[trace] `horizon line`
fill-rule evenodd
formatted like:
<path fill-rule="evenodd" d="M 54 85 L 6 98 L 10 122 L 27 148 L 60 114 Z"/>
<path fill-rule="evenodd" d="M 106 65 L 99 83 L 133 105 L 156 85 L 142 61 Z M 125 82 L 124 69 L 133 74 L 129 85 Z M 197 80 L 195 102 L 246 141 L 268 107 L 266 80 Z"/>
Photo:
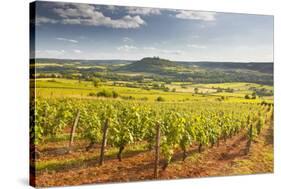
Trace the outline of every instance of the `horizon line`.
<path fill-rule="evenodd" d="M 206 62 L 223 63 L 274 63 L 274 61 L 228 61 L 230 60 L 224 61 L 208 60 L 172 60 L 164 58 L 156 57 L 158 58 L 167 60 L 175 62 Z M 36 58 L 29 58 L 32 59 L 49 59 L 66 60 L 87 60 L 85 61 L 94 60 L 99 60 L 103 61 L 110 60 L 115 60 L 132 61 L 138 61 L 142 59 L 139 59 L 121 59 L 83 59 L 67 58 L 47 58 L 40 57 Z M 155 58 L 153 57 L 143 57 L 146 58 Z"/>

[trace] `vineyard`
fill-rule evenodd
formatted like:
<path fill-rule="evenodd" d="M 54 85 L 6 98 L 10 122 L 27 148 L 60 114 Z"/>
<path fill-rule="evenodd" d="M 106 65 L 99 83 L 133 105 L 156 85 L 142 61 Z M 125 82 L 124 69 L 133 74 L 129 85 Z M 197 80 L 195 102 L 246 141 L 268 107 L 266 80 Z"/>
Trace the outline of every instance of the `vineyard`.
<path fill-rule="evenodd" d="M 36 160 L 44 156 L 40 149 L 41 145 L 50 141 L 64 141 L 69 144 L 63 154 L 71 154 L 74 149 L 75 143 L 83 142 L 84 154 L 95 148 L 98 152 L 98 164 L 94 166 L 100 167 L 107 163 L 107 153 L 112 153 L 111 148 L 117 149 L 114 156 L 119 162 L 123 162 L 123 155 L 129 146 L 144 146 L 144 150 L 153 153 L 153 158 L 151 164 L 153 167 L 153 172 L 151 172 L 151 179 L 159 177 L 159 170 L 165 171 L 172 162 L 176 152 L 180 151 L 182 161 L 188 161 L 189 157 L 189 149 L 196 147 L 196 153 L 200 154 L 205 149 L 217 147 L 224 145 L 226 141 L 238 135 L 242 135 L 246 137 L 246 142 L 244 153 L 247 154 L 251 151 L 251 146 L 256 137 L 258 137 L 262 131 L 266 122 L 273 119 L 273 105 L 269 104 L 247 103 L 234 103 L 208 102 L 208 104 L 198 101 L 194 101 L 181 103 L 155 102 L 128 101 L 116 100 L 95 100 L 64 98 L 49 99 L 45 98 L 37 98 L 34 107 L 34 113 L 35 126 L 31 131 L 31 139 L 36 147 L 34 152 Z M 37 165 L 34 169 L 39 172 L 43 170 L 37 170 Z"/>
<path fill-rule="evenodd" d="M 30 57 L 29 76 L 30 98 L 29 135 L 30 185 L 34 187 L 75 186 L 73 185 L 159 180 L 274 173 L 274 101 L 273 16 L 269 15 L 241 14 L 231 14 L 219 12 L 208 12 L 152 8 L 66 3 L 37 2 L 30 5 Z"/>

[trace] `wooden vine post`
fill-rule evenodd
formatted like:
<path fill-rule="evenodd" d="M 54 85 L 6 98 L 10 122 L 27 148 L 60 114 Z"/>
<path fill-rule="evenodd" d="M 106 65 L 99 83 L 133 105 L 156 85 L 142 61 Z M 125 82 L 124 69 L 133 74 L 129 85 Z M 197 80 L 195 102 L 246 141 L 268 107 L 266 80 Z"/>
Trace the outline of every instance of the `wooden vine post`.
<path fill-rule="evenodd" d="M 106 119 L 105 124 L 103 128 L 103 135 L 101 149 L 100 154 L 100 158 L 99 165 L 103 165 L 104 161 L 104 153 L 107 140 L 107 132 L 109 125 L 109 119 Z"/>
<path fill-rule="evenodd" d="M 248 139 L 246 149 L 246 153 L 247 155 L 250 151 L 251 144 L 253 139 L 253 124 L 251 123 L 248 133 Z"/>
<path fill-rule="evenodd" d="M 155 156 L 154 171 L 154 178 L 157 179 L 158 177 L 158 166 L 159 162 L 160 146 L 160 125 L 158 122 L 156 125 L 156 139 L 155 152 Z"/>
<path fill-rule="evenodd" d="M 80 115 L 80 110 L 78 110 L 74 123 L 71 129 L 70 141 L 69 142 L 69 153 L 71 153 L 71 150 L 74 139 L 75 131 L 78 124 L 79 119 Z"/>

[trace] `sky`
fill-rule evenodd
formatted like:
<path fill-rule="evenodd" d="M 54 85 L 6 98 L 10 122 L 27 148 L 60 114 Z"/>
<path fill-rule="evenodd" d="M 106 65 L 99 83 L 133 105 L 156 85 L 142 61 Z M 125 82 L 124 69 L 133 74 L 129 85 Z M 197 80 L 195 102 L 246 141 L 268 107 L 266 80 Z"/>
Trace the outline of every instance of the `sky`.
<path fill-rule="evenodd" d="M 263 15 L 228 13 L 184 10 L 150 8 L 104 5 L 80 4 L 75 3 L 41 2 L 36 2 L 35 33 L 35 58 L 44 58 L 81 59 L 115 59 L 138 60 L 144 57 L 159 56 L 157 57 L 178 61 L 217 61 L 252 62 L 273 62 L 273 16 Z"/>

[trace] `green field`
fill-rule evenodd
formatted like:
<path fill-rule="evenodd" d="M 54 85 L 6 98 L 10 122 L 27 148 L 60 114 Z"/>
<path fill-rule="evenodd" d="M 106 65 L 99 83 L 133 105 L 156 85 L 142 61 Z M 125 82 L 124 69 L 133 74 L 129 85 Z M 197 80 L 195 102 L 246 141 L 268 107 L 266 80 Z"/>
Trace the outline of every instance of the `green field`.
<path fill-rule="evenodd" d="M 244 99 L 244 95 L 253 93 L 249 88 L 265 88 L 269 90 L 273 90 L 273 87 L 271 86 L 249 83 L 234 83 L 212 84 L 203 84 L 181 83 L 180 82 L 176 83 L 167 84 L 166 86 L 170 89 L 175 89 L 175 92 L 165 92 L 161 90 L 157 90 L 153 89 L 147 90 L 140 88 L 136 88 L 121 86 L 115 86 L 110 82 L 105 82 L 101 83 L 99 87 L 95 87 L 92 82 L 88 81 L 81 81 L 69 79 L 50 79 L 46 78 L 42 79 L 36 79 L 36 95 L 46 97 L 66 97 L 89 98 L 98 98 L 95 96 L 89 96 L 90 93 L 96 94 L 103 90 L 115 91 L 122 97 L 132 97 L 136 100 L 144 100 L 155 101 L 157 97 L 161 96 L 167 101 L 173 101 L 171 102 L 180 101 L 196 100 L 211 101 L 216 101 L 225 96 L 227 101 L 252 102 L 259 102 L 263 100 L 272 101 L 273 97 L 271 96 L 254 99 Z M 224 88 L 231 88 L 235 91 L 231 93 L 227 92 L 215 92 L 217 87 Z M 198 94 L 193 93 L 195 88 L 198 88 Z M 186 86 L 183 89 L 182 85 Z"/>

